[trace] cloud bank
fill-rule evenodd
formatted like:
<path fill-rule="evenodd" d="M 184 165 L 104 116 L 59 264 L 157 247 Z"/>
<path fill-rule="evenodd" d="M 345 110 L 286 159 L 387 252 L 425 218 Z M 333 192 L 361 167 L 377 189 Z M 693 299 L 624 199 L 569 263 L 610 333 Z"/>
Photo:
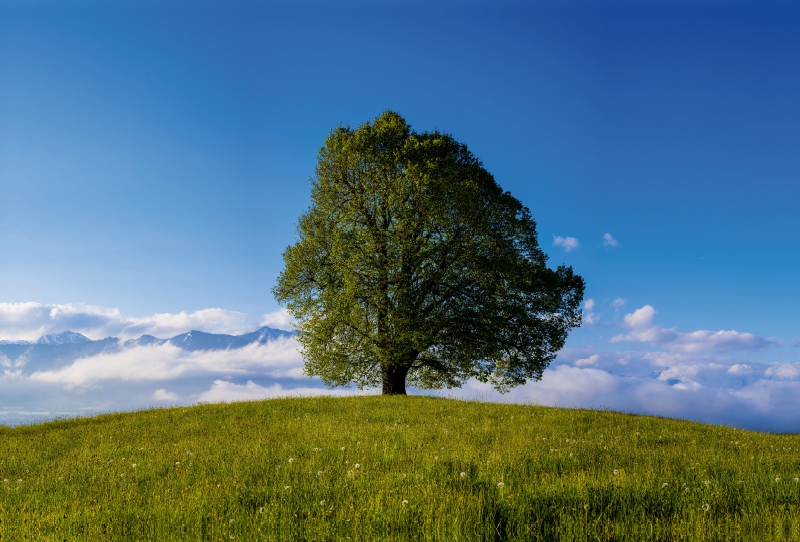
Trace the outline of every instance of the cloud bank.
<path fill-rule="evenodd" d="M 751 333 L 722 330 L 718 331 L 700 330 L 688 333 L 680 333 L 673 328 L 667 329 L 652 323 L 656 312 L 651 305 L 646 305 L 624 316 L 623 324 L 629 331 L 615 335 L 610 339 L 609 343 L 634 342 L 648 343 L 671 350 L 676 350 L 688 352 L 699 352 L 710 351 L 731 352 L 749 350 L 764 350 L 771 346 L 782 346 L 782 340 L 775 338 L 765 338 Z"/>
<path fill-rule="evenodd" d="M 187 378 L 225 375 L 234 376 L 248 376 L 257 375 L 275 378 L 297 378 L 302 376 L 302 358 L 298 351 L 299 345 L 295 340 L 287 338 L 271 341 L 265 344 L 253 343 L 237 349 L 186 351 L 170 343 L 146 346 L 134 346 L 118 352 L 104 353 L 82 358 L 56 370 L 35 371 L 28 377 L 34 381 L 63 384 L 66 389 L 91 386 L 110 380 L 127 381 L 164 381 Z"/>

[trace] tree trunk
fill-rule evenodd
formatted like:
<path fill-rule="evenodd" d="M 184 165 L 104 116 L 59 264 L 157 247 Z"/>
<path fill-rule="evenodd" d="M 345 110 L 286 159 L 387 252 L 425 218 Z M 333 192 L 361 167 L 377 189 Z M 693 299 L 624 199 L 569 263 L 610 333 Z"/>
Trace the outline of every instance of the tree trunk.
<path fill-rule="evenodd" d="M 392 365 L 390 366 L 383 367 L 382 372 L 382 395 L 406 395 L 406 378 L 408 371 L 408 367 Z"/>

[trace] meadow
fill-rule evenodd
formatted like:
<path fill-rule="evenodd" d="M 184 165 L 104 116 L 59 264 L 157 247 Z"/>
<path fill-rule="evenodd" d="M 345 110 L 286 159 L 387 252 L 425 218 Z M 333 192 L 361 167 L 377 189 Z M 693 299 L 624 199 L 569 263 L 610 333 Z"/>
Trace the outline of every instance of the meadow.
<path fill-rule="evenodd" d="M 689 540 L 745 540 L 800 538 L 800 436 L 764 434 L 691 422 L 609 412 L 430 398 L 369 396 L 344 398 L 295 398 L 118 413 L 0 429 L 0 540 Z"/>

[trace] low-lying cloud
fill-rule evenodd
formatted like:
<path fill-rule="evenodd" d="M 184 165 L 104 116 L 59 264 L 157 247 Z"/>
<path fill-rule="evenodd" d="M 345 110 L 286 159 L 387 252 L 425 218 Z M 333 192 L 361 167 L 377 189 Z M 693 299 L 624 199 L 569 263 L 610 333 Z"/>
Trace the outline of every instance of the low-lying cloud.
<path fill-rule="evenodd" d="M 301 387 L 285 388 L 277 383 L 271 386 L 260 386 L 249 380 L 243 385 L 221 380 L 216 380 L 210 389 L 199 395 L 199 402 L 226 402 L 286 397 L 337 396 L 378 394 L 378 390 L 356 390 L 348 388 L 331 389 L 315 387 Z"/>
<path fill-rule="evenodd" d="M 37 371 L 30 375 L 30 380 L 62 384 L 68 388 L 92 386 L 107 380 L 136 381 L 162 381 L 193 377 L 227 375 L 234 376 L 266 375 L 275 378 L 296 378 L 302 376 L 302 359 L 298 351 L 299 344 L 293 339 L 285 338 L 263 344 L 253 343 L 238 349 L 186 351 L 170 343 L 147 346 L 135 346 L 118 352 L 104 353 L 79 359 L 57 370 Z"/>
<path fill-rule="evenodd" d="M 733 378 L 725 366 L 706 361 L 695 364 L 688 360 L 682 365 L 661 367 L 651 359 L 622 352 L 606 352 L 596 358 L 599 363 L 588 366 L 581 363 L 595 356 L 581 357 L 573 363 L 558 362 L 545 371 L 541 381 L 528 383 L 512 390 L 507 396 L 500 396 L 488 385 L 472 381 L 460 390 L 451 390 L 443 395 L 458 397 L 529 403 L 553 406 L 601 409 L 678 418 L 772 432 L 800 432 L 800 380 L 796 378 L 800 373 L 784 370 L 785 380 L 774 370 L 759 368 L 750 379 Z"/>
<path fill-rule="evenodd" d="M 753 350 L 764 350 L 771 346 L 782 346 L 782 340 L 775 338 L 766 338 L 751 333 L 734 331 L 721 331 L 700 330 L 687 333 L 678 332 L 675 328 L 665 328 L 653 324 L 653 320 L 656 313 L 655 309 L 648 304 L 631 313 L 624 315 L 623 324 L 629 331 L 615 335 L 608 341 L 613 344 L 625 342 L 633 342 L 648 343 L 668 349 L 689 352 L 702 352 L 707 351 L 730 352 Z"/>

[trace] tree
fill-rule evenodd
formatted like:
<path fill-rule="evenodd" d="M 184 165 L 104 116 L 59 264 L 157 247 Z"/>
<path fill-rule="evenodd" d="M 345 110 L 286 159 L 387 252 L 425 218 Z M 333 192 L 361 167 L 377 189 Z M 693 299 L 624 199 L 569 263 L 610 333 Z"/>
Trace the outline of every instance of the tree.
<path fill-rule="evenodd" d="M 284 252 L 285 267 L 273 292 L 295 318 L 307 376 L 319 376 L 330 387 L 354 383 L 360 388 L 382 385 L 383 394 L 405 394 L 407 381 L 419 388 L 458 387 L 471 377 L 493 384 L 501 393 L 530 379 L 538 380 L 564 342 L 570 329 L 579 326 L 584 280 L 569 267 L 547 268 L 547 257 L 538 245 L 535 224 L 528 209 L 499 186 L 465 145 L 440 132 L 415 133 L 399 114 L 389 111 L 354 130 L 341 125 L 330 133 L 320 151 L 312 183 L 311 206 L 298 220 L 298 241 Z"/>

